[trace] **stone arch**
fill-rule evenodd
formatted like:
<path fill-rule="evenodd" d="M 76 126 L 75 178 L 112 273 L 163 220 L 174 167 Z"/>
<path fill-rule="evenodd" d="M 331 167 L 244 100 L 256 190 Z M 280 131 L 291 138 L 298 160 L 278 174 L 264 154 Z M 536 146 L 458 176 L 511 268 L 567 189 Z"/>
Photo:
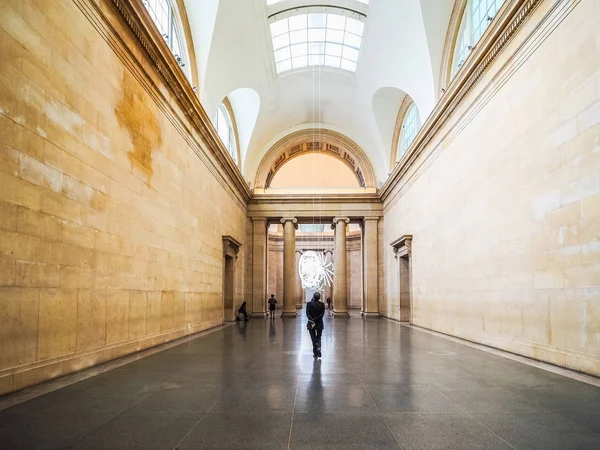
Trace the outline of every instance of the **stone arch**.
<path fill-rule="evenodd" d="M 334 131 L 326 129 L 305 129 L 290 134 L 276 142 L 264 156 L 258 168 L 254 183 L 254 190 L 263 190 L 268 188 L 278 170 L 285 164 L 294 158 L 315 151 L 319 151 L 323 154 L 335 157 L 351 169 L 357 178 L 359 185 L 364 188 L 376 189 L 376 178 L 371 164 L 365 153 L 355 142 L 343 135 Z"/>

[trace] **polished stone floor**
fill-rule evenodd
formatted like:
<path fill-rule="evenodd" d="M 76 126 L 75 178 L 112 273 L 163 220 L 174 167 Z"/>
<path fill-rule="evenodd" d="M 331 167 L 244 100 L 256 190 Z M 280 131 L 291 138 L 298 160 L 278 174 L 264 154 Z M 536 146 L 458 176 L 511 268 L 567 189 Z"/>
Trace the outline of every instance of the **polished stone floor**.
<path fill-rule="evenodd" d="M 231 326 L 0 412 L 0 449 L 337 449 L 491 449 L 600 449 L 600 388 L 595 387 L 384 320 L 363 321 L 359 316 L 346 320 L 326 319 L 322 361 L 313 359 L 304 319 L 253 320 Z"/>

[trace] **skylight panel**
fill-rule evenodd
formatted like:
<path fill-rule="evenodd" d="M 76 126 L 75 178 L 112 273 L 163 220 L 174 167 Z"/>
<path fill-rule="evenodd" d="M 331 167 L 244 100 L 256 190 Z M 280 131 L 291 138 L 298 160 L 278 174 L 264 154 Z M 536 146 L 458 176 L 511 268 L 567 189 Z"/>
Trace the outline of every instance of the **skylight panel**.
<path fill-rule="evenodd" d="M 266 0 L 267 7 L 281 2 L 286 0 Z M 359 3 L 361 3 L 367 5 L 369 4 L 369 0 L 354 0 L 357 1 Z"/>
<path fill-rule="evenodd" d="M 310 13 L 306 14 L 300 14 L 279 20 L 270 24 L 277 73 L 310 66 L 326 66 L 345 70 L 351 72 L 355 72 L 359 55 L 364 27 L 364 23 L 353 18 L 338 14 L 326 13 Z M 368 4 L 368 1 L 362 3 Z"/>

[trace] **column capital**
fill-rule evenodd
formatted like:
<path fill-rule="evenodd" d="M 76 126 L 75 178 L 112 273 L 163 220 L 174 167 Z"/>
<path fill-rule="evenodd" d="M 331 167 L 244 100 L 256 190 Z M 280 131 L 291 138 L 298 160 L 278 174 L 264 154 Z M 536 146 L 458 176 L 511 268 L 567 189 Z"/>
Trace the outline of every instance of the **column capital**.
<path fill-rule="evenodd" d="M 294 229 L 298 230 L 298 222 L 297 218 L 293 217 L 282 217 L 284 218 L 280 218 L 279 222 L 284 225 L 285 225 L 286 222 L 290 221 L 293 223 L 294 227 Z"/>
<path fill-rule="evenodd" d="M 334 217 L 332 222 L 334 223 L 332 224 L 336 224 L 340 221 L 344 221 L 347 225 L 350 221 L 351 220 L 347 217 Z"/>
<path fill-rule="evenodd" d="M 268 219 L 263 217 L 251 217 L 252 222 L 258 222 L 256 223 L 263 222 L 266 224 L 268 221 Z"/>

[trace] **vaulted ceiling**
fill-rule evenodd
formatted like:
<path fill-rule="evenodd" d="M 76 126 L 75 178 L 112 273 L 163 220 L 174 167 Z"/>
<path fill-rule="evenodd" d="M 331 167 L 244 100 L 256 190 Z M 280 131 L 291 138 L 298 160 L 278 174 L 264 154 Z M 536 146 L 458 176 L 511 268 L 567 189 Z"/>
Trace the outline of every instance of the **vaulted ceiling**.
<path fill-rule="evenodd" d="M 317 126 L 339 132 L 357 143 L 370 159 L 379 186 L 386 179 L 389 172 L 390 151 L 394 126 L 400 105 L 406 93 L 414 99 L 424 120 L 433 109 L 439 89 L 438 83 L 443 48 L 454 0 L 371 0 L 367 6 L 364 0 L 329 0 L 322 3 L 308 0 L 283 0 L 267 7 L 267 0 L 184 0 L 197 55 L 201 100 L 209 115 L 213 115 L 224 97 L 229 97 L 235 116 L 240 137 L 242 173 L 252 183 L 262 158 L 273 144 L 292 132 Z M 276 74 L 268 17 L 303 6 L 316 4 L 366 13 L 364 32 L 356 73 L 330 68 L 308 68 Z"/>

